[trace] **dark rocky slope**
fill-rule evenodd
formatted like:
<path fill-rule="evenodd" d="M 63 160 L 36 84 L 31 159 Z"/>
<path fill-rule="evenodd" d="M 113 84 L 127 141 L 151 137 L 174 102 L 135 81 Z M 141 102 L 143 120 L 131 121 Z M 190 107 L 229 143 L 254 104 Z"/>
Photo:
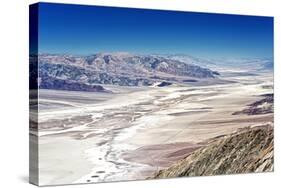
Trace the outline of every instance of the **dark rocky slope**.
<path fill-rule="evenodd" d="M 247 128 L 239 130 L 235 133 L 211 140 L 206 146 L 197 150 L 182 160 L 176 163 L 172 166 L 170 168 L 159 171 L 155 176 L 155 178 L 168 178 L 172 177 L 195 176 L 217 175 L 222 174 L 244 173 L 273 171 L 274 156 L 273 149 L 274 151 L 273 140 L 273 127 L 270 125 L 261 126 L 252 128 Z"/>
<path fill-rule="evenodd" d="M 274 109 L 273 110 L 274 95 L 272 94 L 266 94 L 261 96 L 263 97 L 262 99 L 255 102 L 249 105 L 247 105 L 249 106 L 241 111 L 235 112 L 234 111 L 233 115 L 245 114 L 250 115 L 257 115 L 264 114 L 273 113 Z"/>
<path fill-rule="evenodd" d="M 57 79 L 52 77 L 47 78 L 45 77 L 41 77 L 40 86 L 41 89 L 52 89 L 76 91 L 80 91 L 97 92 L 111 92 L 108 90 L 99 85 L 88 84 L 79 82 L 70 81 L 61 79 Z"/>

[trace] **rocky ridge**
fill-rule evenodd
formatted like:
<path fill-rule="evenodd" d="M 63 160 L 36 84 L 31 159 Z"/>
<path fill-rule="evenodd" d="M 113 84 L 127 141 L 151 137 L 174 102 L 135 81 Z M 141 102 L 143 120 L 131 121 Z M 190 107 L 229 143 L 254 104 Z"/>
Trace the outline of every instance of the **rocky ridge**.
<path fill-rule="evenodd" d="M 167 178 L 189 176 L 201 176 L 227 174 L 240 173 L 262 172 L 273 171 L 274 157 L 273 134 L 273 129 L 272 125 L 265 125 L 251 128 L 249 127 L 241 129 L 234 133 L 210 140 L 207 145 L 197 150 L 182 160 L 177 162 L 168 169 L 161 170 L 156 174 L 154 178 Z"/>

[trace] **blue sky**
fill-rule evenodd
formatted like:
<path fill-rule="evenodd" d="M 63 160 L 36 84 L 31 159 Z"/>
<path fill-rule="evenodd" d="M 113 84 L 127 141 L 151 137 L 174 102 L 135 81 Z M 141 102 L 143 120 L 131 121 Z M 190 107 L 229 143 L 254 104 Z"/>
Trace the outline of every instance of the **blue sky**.
<path fill-rule="evenodd" d="M 253 57 L 257 58 L 264 57 L 270 58 L 273 57 L 273 18 L 269 17 L 245 16 L 218 14 L 211 14 L 184 12 L 135 9 L 73 5 L 40 3 L 39 10 L 39 53 L 63 53 L 80 55 L 102 52 L 113 52 L 117 51 L 148 54 L 155 53 L 183 53 L 199 57 L 218 58 Z"/>

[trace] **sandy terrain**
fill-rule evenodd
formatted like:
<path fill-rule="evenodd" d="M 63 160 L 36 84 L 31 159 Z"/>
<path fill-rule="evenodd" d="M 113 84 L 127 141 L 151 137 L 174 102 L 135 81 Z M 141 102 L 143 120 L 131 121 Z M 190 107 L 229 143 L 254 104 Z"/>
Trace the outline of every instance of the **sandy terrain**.
<path fill-rule="evenodd" d="M 43 90 L 40 91 L 39 134 L 39 154 L 40 158 L 39 177 L 41 185 L 69 183 L 81 183 L 143 179 L 149 177 L 157 170 L 161 169 L 186 156 L 203 145 L 204 141 L 211 138 L 232 132 L 238 129 L 249 125 L 254 126 L 273 121 L 273 114 L 247 116 L 249 115 L 232 115 L 233 112 L 240 111 L 247 105 L 261 98 L 260 94 L 273 93 L 272 89 L 264 86 L 272 84 L 273 80 L 272 75 L 235 77 L 230 79 L 237 81 L 237 83 L 204 86 L 176 85 L 160 88 L 154 87 L 134 88 L 110 86 L 104 86 L 115 92 L 106 94 L 96 93 Z M 30 132 L 36 135 L 35 131 Z"/>

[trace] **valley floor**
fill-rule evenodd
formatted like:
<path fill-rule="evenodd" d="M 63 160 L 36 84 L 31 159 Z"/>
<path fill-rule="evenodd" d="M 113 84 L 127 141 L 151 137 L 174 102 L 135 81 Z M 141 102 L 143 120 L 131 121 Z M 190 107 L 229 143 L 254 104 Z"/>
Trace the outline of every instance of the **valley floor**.
<path fill-rule="evenodd" d="M 257 126 L 265 124 L 273 124 L 273 113 L 260 115 L 232 114 L 235 112 L 243 110 L 246 106 L 262 98 L 261 95 L 273 92 L 271 87 L 273 83 L 272 75 L 268 76 L 246 76 L 232 79 L 237 83 L 219 84 L 204 86 L 176 85 L 164 87 L 129 87 L 103 86 L 114 93 L 100 93 L 40 90 L 39 110 L 39 134 L 31 130 L 31 137 L 39 136 L 39 177 L 40 185 L 82 183 L 144 179 L 151 177 L 159 170 L 166 168 L 206 144 L 206 140 L 234 132 L 238 129 L 250 126 Z"/>

